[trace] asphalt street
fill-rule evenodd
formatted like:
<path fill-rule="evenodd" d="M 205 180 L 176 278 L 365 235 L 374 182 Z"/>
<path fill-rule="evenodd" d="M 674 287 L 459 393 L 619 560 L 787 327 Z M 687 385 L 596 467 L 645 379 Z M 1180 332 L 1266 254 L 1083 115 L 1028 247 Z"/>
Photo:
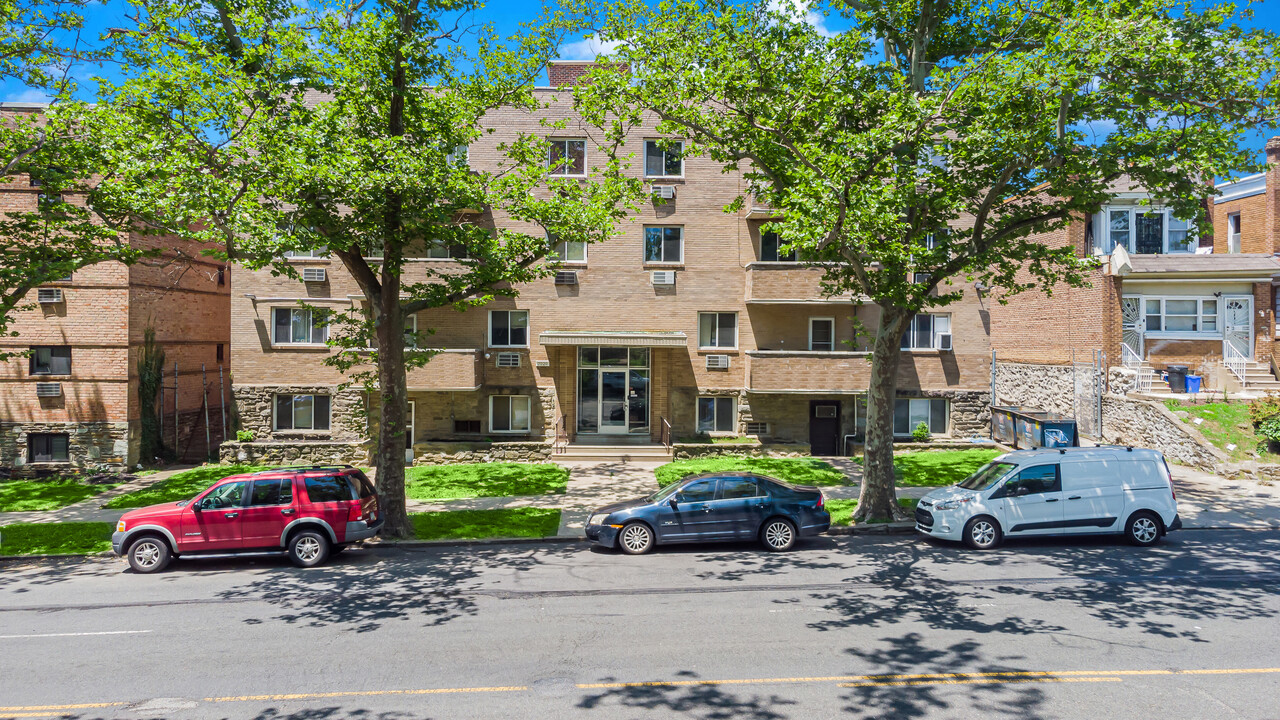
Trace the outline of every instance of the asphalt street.
<path fill-rule="evenodd" d="M 135 576 L 118 560 L 0 565 L 0 717 L 321 719 L 328 718 L 966 718 L 1280 718 L 1280 531 L 1186 531 L 1149 550 L 1107 539 L 1021 541 L 985 554 L 907 536 L 825 537 L 778 556 L 747 545 L 686 547 L 635 558 L 574 543 L 352 550 L 320 569 L 298 570 L 276 557 L 179 561 L 159 576 Z"/>

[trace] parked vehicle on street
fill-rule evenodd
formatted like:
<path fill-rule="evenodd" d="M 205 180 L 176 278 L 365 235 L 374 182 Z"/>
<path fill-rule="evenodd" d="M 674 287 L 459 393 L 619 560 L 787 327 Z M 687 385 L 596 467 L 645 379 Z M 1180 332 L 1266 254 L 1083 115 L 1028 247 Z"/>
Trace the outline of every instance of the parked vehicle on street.
<path fill-rule="evenodd" d="M 694 475 L 667 486 L 650 496 L 599 508 L 590 515 L 586 529 L 586 536 L 600 545 L 619 548 L 627 554 L 643 554 L 659 544 L 757 539 L 771 552 L 792 549 L 800 538 L 818 535 L 829 529 L 830 519 L 822 492 L 815 486 L 796 486 L 774 478 L 750 473 L 721 472 Z"/>
<path fill-rule="evenodd" d="M 315 465 L 284 468 L 226 477 L 189 501 L 164 503 L 129 511 L 119 521 L 111 542 L 115 553 L 125 557 L 136 572 L 151 573 L 163 570 L 174 557 L 284 550 L 296 566 L 312 567 L 343 550 L 349 543 L 374 537 L 383 525 L 375 488 L 361 470 L 348 465 Z"/>
<path fill-rule="evenodd" d="M 1161 452 L 1148 449 L 1106 446 L 1090 448 L 1062 448 L 1011 452 L 995 458 L 959 484 L 931 492 L 919 501 L 915 516 L 917 531 L 938 539 L 961 540 L 975 549 L 992 549 L 1006 537 L 1066 535 L 1123 534 L 1135 545 L 1152 546 L 1167 532 L 1181 528 L 1171 473 Z"/>

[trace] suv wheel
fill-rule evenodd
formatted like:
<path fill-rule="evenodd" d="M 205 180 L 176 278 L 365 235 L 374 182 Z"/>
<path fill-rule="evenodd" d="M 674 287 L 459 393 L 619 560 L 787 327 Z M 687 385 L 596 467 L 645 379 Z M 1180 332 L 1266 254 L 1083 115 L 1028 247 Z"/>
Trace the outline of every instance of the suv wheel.
<path fill-rule="evenodd" d="M 158 572 L 166 568 L 173 556 L 166 541 L 154 536 L 145 536 L 135 541 L 130 547 L 128 553 L 128 561 L 132 569 L 137 573 L 146 574 Z"/>
<path fill-rule="evenodd" d="M 1002 539 L 1002 533 L 996 520 L 986 515 L 973 518 L 966 523 L 964 530 L 964 541 L 972 548 L 980 550 L 987 550 L 996 547 Z"/>
<path fill-rule="evenodd" d="M 322 563 L 328 558 L 330 545 L 328 538 L 318 531 L 307 529 L 294 534 L 289 542 L 288 552 L 291 560 L 297 567 L 313 567 Z"/>
<path fill-rule="evenodd" d="M 1154 545 L 1159 541 L 1161 534 L 1159 519 L 1152 513 L 1144 511 L 1136 513 L 1130 517 L 1126 525 L 1125 532 L 1127 538 L 1132 544 L 1143 547 L 1148 547 Z"/>

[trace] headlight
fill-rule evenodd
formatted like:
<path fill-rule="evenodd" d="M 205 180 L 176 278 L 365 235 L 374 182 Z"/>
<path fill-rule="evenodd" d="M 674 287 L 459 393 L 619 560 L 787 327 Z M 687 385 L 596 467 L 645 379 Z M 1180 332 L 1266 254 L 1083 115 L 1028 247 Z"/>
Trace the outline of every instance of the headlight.
<path fill-rule="evenodd" d="M 956 509 L 962 505 L 973 501 L 973 497 L 965 497 L 936 503 L 934 506 L 934 510 L 939 511 L 944 511 Z"/>
<path fill-rule="evenodd" d="M 124 532 L 126 528 L 126 523 L 123 518 L 118 521 L 116 528 L 116 532 Z"/>
<path fill-rule="evenodd" d="M 588 525 L 605 525 L 608 517 L 610 513 L 597 513 L 599 514 L 594 514 L 589 518 Z"/>

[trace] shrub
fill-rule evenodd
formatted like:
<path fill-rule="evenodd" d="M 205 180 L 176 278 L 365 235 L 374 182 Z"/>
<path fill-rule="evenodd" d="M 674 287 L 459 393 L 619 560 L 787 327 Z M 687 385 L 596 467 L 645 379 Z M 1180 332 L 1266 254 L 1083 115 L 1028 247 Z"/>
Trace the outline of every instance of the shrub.
<path fill-rule="evenodd" d="M 930 438 L 930 433 L 928 424 L 922 420 L 917 425 L 912 432 L 913 439 L 917 442 L 927 442 Z"/>
<path fill-rule="evenodd" d="M 254 432 L 247 430 L 236 431 L 236 438 L 238 442 L 252 442 L 254 439 Z"/>
<path fill-rule="evenodd" d="M 1280 415 L 1280 395 L 1274 394 L 1269 394 L 1261 398 L 1256 399 L 1250 402 L 1248 408 L 1250 420 L 1255 426 L 1260 424 L 1264 421 Z"/>

